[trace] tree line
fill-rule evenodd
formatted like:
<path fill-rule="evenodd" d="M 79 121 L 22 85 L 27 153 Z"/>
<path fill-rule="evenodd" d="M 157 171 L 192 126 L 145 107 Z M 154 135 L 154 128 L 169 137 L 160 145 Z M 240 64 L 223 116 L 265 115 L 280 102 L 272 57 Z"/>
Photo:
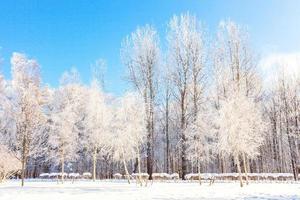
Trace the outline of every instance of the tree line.
<path fill-rule="evenodd" d="M 241 173 L 258 172 L 293 172 L 296 181 L 296 170 L 300 154 L 299 130 L 300 76 L 291 77 L 286 74 L 284 65 L 280 66 L 281 71 L 269 85 L 263 84 L 264 77 L 260 74 L 258 67 L 258 56 L 251 47 L 249 36 L 246 28 L 229 20 L 220 22 L 215 36 L 209 35 L 205 26 L 193 15 L 188 13 L 172 17 L 168 23 L 164 41 L 153 25 L 146 25 L 138 28 L 124 39 L 121 45 L 121 60 L 127 70 L 126 79 L 131 85 L 131 89 L 120 98 L 105 92 L 104 82 L 105 78 L 104 70 L 105 62 L 99 59 L 92 69 L 92 77 L 89 84 L 85 84 L 80 81 L 80 76 L 76 69 L 65 72 L 61 77 L 59 87 L 52 88 L 41 82 L 39 62 L 20 53 L 13 53 L 11 60 L 11 81 L 0 75 L 0 148 L 2 171 L 11 172 L 13 168 L 21 169 L 22 185 L 25 177 L 36 177 L 43 172 L 76 172 L 91 171 L 94 178 L 111 178 L 113 173 L 121 172 L 128 176 L 133 172 L 147 172 L 151 176 L 153 172 L 179 173 L 183 180 L 188 172 L 214 172 L 218 173 L 235 172 Z M 15 164 L 5 165 L 8 161 Z"/>

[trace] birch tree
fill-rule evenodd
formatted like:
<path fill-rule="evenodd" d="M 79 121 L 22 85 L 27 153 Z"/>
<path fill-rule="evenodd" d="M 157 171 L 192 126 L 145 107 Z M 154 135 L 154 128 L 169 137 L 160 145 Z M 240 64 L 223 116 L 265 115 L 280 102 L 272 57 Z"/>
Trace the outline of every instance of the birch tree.
<path fill-rule="evenodd" d="M 216 109 L 220 109 L 220 102 L 237 94 L 240 93 L 257 102 L 261 101 L 262 97 L 262 92 L 261 81 L 256 68 L 256 59 L 249 43 L 249 33 L 245 28 L 229 20 L 220 22 L 216 40 L 213 50 L 213 65 L 214 79 L 216 94 L 214 102 Z M 223 169 L 228 158 L 225 158 L 224 155 L 219 155 L 219 159 Z M 247 157 L 243 155 L 243 161 L 245 167 L 246 165 Z"/>
<path fill-rule="evenodd" d="M 133 93 L 127 93 L 120 101 L 119 107 L 116 111 L 114 120 L 112 124 L 113 125 L 110 142 L 111 140 L 112 150 L 114 154 L 114 159 L 123 162 L 123 163 L 128 181 L 130 183 L 129 177 L 129 173 L 126 164 L 126 162 L 135 158 L 136 157 L 138 158 L 138 162 L 139 180 L 141 183 L 141 171 L 140 162 L 141 152 L 141 148 L 144 143 L 147 136 L 146 122 L 145 120 L 146 118 L 144 110 L 144 104 L 139 96 Z"/>
<path fill-rule="evenodd" d="M 13 53 L 11 60 L 12 70 L 11 69 L 12 74 L 13 100 L 13 115 L 14 124 L 16 132 L 16 143 L 15 143 L 17 151 L 20 153 L 20 157 L 22 165 L 21 175 L 22 181 L 22 186 L 24 186 L 24 182 L 26 165 L 27 161 L 30 156 L 35 156 L 42 152 L 42 149 L 39 149 L 44 137 L 42 129 L 45 121 L 44 115 L 42 111 L 43 99 L 40 83 L 39 65 L 35 60 L 29 59 L 24 55 L 19 53 Z"/>
<path fill-rule="evenodd" d="M 61 166 L 61 179 L 62 183 L 64 182 L 65 166 L 65 162 L 76 160 L 76 153 L 79 147 L 78 136 L 78 124 L 81 120 L 83 116 L 81 116 L 83 109 L 83 107 L 86 94 L 85 93 L 85 89 L 78 83 L 79 75 L 74 69 L 70 73 L 66 72 L 62 77 L 61 82 L 62 86 L 55 92 L 53 99 L 52 121 L 52 132 L 49 138 L 49 144 L 51 151 L 51 159 Z"/>
<path fill-rule="evenodd" d="M 240 157 L 244 157 L 246 155 L 250 158 L 255 158 L 259 153 L 259 147 L 263 144 L 264 140 L 265 124 L 262 118 L 261 112 L 256 104 L 245 96 L 241 94 L 232 94 L 227 100 L 222 103 L 219 113 L 218 124 L 220 133 L 218 136 L 218 147 L 220 151 L 226 154 L 232 155 L 238 171 L 239 175 L 240 182 L 240 186 L 243 187 L 243 183 L 241 174 Z M 245 171 L 246 175 L 247 177 L 247 171 Z"/>
<path fill-rule="evenodd" d="M 105 98 L 105 94 L 101 90 L 101 88 L 97 80 L 93 80 L 89 89 L 88 90 L 88 98 L 86 106 L 86 117 L 85 121 L 86 123 L 86 127 L 85 142 L 88 149 L 92 152 L 93 162 L 93 180 L 95 181 L 96 177 L 96 173 L 97 155 L 100 151 L 107 149 L 107 145 L 110 131 L 110 126 L 112 116 L 108 106 L 106 105 Z"/>
<path fill-rule="evenodd" d="M 193 163 L 197 164 L 198 176 L 200 186 L 201 184 L 201 164 L 204 165 L 212 161 L 213 156 L 212 153 L 217 143 L 216 144 L 215 132 L 213 128 L 213 117 L 211 112 L 210 110 L 209 112 L 207 108 L 205 109 L 207 110 L 201 109 L 201 113 L 198 114 L 196 120 L 191 123 L 188 128 L 187 137 L 187 145 L 188 143 L 187 152 L 188 157 Z"/>

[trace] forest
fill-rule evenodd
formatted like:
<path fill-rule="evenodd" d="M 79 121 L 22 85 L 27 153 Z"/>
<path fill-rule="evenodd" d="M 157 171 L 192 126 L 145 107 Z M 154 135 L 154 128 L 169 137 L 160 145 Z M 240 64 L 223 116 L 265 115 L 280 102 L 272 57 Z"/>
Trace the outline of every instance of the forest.
<path fill-rule="evenodd" d="M 124 79 L 129 85 L 127 92 L 119 96 L 109 93 L 105 87 L 105 69 L 109 67 L 104 59 L 97 60 L 90 68 L 91 75 L 89 83 L 83 82 L 75 67 L 62 74 L 58 87 L 53 87 L 42 81 L 40 65 L 37 60 L 22 53 L 14 52 L 11 56 L 11 80 L 0 74 L 0 180 L 18 176 L 24 186 L 24 179 L 38 177 L 43 173 L 59 172 L 64 173 L 79 173 L 90 172 L 93 179 L 110 179 L 117 173 L 128 175 L 134 173 L 148 173 L 151 180 L 153 173 L 178 173 L 183 180 L 190 173 L 293 173 L 294 179 L 298 179 L 297 171 L 300 155 L 300 74 L 287 74 L 285 63 L 278 63 L 278 73 L 272 73 L 272 79 L 266 79 L 259 69 L 259 52 L 254 51 L 247 27 L 228 20 L 221 21 L 214 31 L 209 31 L 197 17 L 189 13 L 174 15 L 166 24 L 166 33 L 158 32 L 154 26 L 150 25 L 139 26 L 130 34 L 126 36 L 120 46 L 120 58 L 126 69 Z"/>

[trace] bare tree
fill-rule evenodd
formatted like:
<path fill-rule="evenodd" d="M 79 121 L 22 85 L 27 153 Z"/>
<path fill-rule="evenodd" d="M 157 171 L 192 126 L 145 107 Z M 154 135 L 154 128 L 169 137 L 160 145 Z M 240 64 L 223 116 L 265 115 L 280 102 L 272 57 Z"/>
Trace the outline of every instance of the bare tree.
<path fill-rule="evenodd" d="M 275 134 L 273 139 L 275 144 L 273 144 L 275 149 L 274 152 L 274 156 L 279 158 L 282 160 L 284 156 L 280 152 L 277 148 L 287 143 L 289 151 L 288 154 L 290 158 L 290 163 L 292 171 L 294 175 L 294 179 L 297 180 L 298 179 L 297 174 L 297 138 L 299 138 L 299 89 L 299 76 L 291 77 L 287 75 L 286 70 L 287 66 L 283 63 L 278 63 L 280 67 L 278 77 L 274 79 L 276 81 L 271 90 L 272 92 L 272 101 L 269 101 L 270 105 L 267 104 L 271 122 L 273 128 L 272 132 Z M 282 127 L 279 130 L 281 133 L 279 140 L 281 140 L 280 144 L 279 142 L 275 143 L 277 138 L 277 130 L 278 126 Z M 283 133 L 287 136 L 283 137 L 282 133 Z M 281 165 L 280 168 L 284 168 Z M 280 147 L 285 149 L 284 147 Z"/>

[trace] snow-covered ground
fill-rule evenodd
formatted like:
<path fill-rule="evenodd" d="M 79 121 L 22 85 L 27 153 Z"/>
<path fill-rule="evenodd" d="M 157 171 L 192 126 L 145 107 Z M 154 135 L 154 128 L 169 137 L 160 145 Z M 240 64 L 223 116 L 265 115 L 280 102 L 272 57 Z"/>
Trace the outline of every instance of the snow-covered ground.
<path fill-rule="evenodd" d="M 10 181 L 0 184 L 0 200 L 84 200 L 105 200 L 118 199 L 123 200 L 127 199 L 134 200 L 153 199 L 157 200 L 180 199 L 190 200 L 207 199 L 271 199 L 300 199 L 300 183 L 253 183 L 240 189 L 238 182 L 226 183 L 216 183 L 210 187 L 207 182 L 200 186 L 196 183 L 181 182 L 175 183 L 156 183 L 150 184 L 146 187 L 139 187 L 134 183 L 130 185 L 123 181 L 118 181 L 110 180 L 108 181 L 99 181 L 95 182 L 87 181 L 76 181 L 73 185 L 70 181 L 63 184 L 57 184 L 56 182 L 44 181 L 34 181 L 26 182 L 24 188 L 20 188 L 20 181 Z"/>

